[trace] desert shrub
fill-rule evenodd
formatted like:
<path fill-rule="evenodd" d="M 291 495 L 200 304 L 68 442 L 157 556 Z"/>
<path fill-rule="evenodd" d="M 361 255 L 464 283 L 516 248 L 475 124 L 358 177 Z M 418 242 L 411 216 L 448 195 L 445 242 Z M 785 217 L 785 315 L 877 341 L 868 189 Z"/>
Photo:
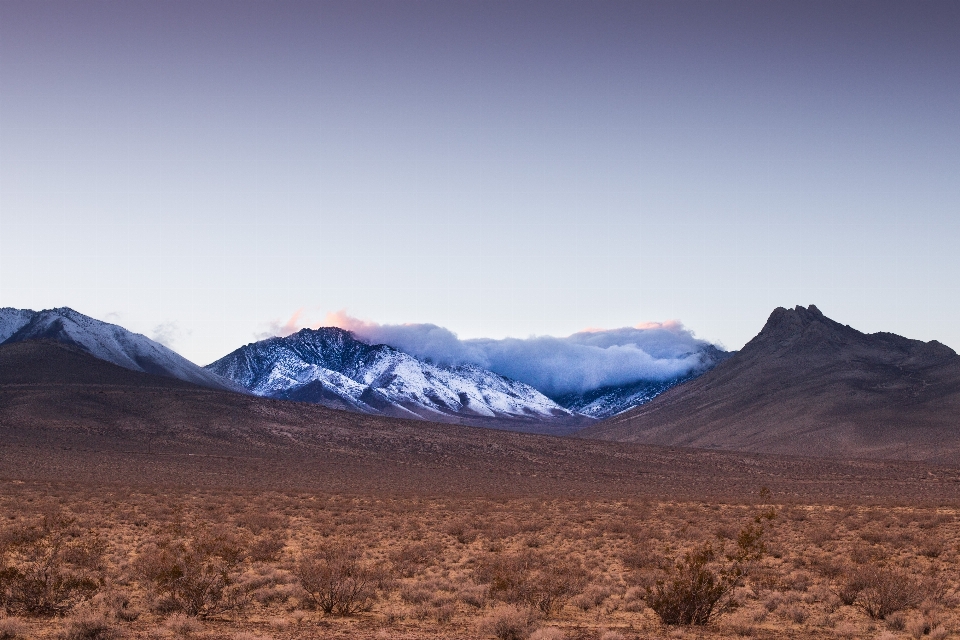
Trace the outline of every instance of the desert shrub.
<path fill-rule="evenodd" d="M 434 602 L 434 608 L 433 617 L 436 619 L 438 623 L 445 624 L 450 622 L 453 618 L 456 612 L 456 605 L 452 602 Z"/>
<path fill-rule="evenodd" d="M 267 531 L 276 531 L 281 529 L 285 529 L 288 525 L 288 519 L 278 514 L 265 510 L 253 510 L 242 514 L 237 519 L 237 524 L 245 527 L 253 534 L 258 536 Z"/>
<path fill-rule="evenodd" d="M 871 548 L 870 546 L 862 544 L 855 544 L 849 553 L 849 557 L 856 565 L 867 565 L 881 560 L 885 557 L 882 550 Z"/>
<path fill-rule="evenodd" d="M 64 631 L 60 636 L 61 640 L 112 640 L 119 637 L 119 633 L 105 616 L 99 613 L 88 613 L 67 621 Z"/>
<path fill-rule="evenodd" d="M 811 576 L 805 572 L 800 571 L 798 572 L 793 572 L 786 576 L 781 582 L 782 588 L 793 591 L 805 592 L 809 589 L 812 583 Z"/>
<path fill-rule="evenodd" d="M 434 563 L 443 552 L 443 547 L 438 543 L 414 542 L 392 552 L 388 557 L 397 572 L 404 577 L 411 577 L 424 568 Z"/>
<path fill-rule="evenodd" d="M 710 543 L 705 543 L 685 554 L 683 558 L 675 563 L 666 577 L 656 581 L 655 585 L 647 588 L 646 601 L 663 623 L 671 625 L 704 625 L 735 606 L 732 596 L 734 589 L 741 584 L 751 564 L 760 558 L 766 551 L 763 520 L 776 517 L 772 510 L 757 516 L 738 533 L 736 547 L 733 553 L 722 557 Z"/>
<path fill-rule="evenodd" d="M 860 538 L 864 541 L 871 544 L 878 545 L 891 541 L 891 534 L 878 528 L 877 526 L 872 526 L 860 532 Z"/>
<path fill-rule="evenodd" d="M 0 640 L 24 640 L 27 636 L 27 626 L 23 621 L 18 618 L 12 617 L 0 617 Z"/>
<path fill-rule="evenodd" d="M 900 611 L 887 617 L 886 622 L 887 628 L 893 631 L 903 631 L 906 627 L 906 617 Z"/>
<path fill-rule="evenodd" d="M 281 552 L 286 545 L 286 541 L 283 538 L 271 536 L 266 536 L 255 539 L 250 545 L 248 552 L 250 559 L 259 562 L 266 562 L 278 560 Z"/>
<path fill-rule="evenodd" d="M 671 625 L 704 625 L 731 607 L 733 602 L 730 597 L 734 588 L 739 584 L 743 574 L 739 566 L 734 566 L 718 569 L 711 566 L 716 559 L 716 553 L 710 544 L 705 544 L 686 554 L 682 560 L 677 562 L 667 579 L 658 580 L 655 586 L 648 589 L 646 601 L 663 623 Z"/>
<path fill-rule="evenodd" d="M 502 541 L 518 534 L 521 530 L 520 524 L 512 520 L 494 520 L 485 524 L 482 529 L 483 535 L 492 542 Z"/>
<path fill-rule="evenodd" d="M 151 585 L 154 592 L 161 600 L 160 610 L 164 612 L 182 611 L 192 616 L 204 617 L 238 607 L 243 603 L 242 590 L 230 588 L 235 584 L 233 575 L 243 560 L 244 551 L 235 536 L 223 530 L 198 529 L 187 537 L 163 540 L 158 543 L 149 543 L 142 548 L 135 564 L 136 573 Z"/>
<path fill-rule="evenodd" d="M 784 615 L 787 619 L 799 624 L 805 622 L 808 617 L 807 611 L 798 604 L 793 604 L 786 608 Z"/>
<path fill-rule="evenodd" d="M 165 620 L 163 626 L 167 631 L 177 636 L 186 637 L 201 630 L 201 624 L 195 619 L 180 613 L 175 613 Z"/>
<path fill-rule="evenodd" d="M 608 598 L 613 594 L 609 587 L 600 585 L 591 585 L 581 593 L 573 598 L 572 603 L 578 608 L 584 611 L 588 611 L 599 606 Z"/>
<path fill-rule="evenodd" d="M 918 553 L 923 556 L 930 558 L 937 558 L 944 553 L 945 547 L 944 541 L 938 538 L 929 537 L 922 540 L 921 544 L 919 546 Z"/>
<path fill-rule="evenodd" d="M 0 543 L 0 606 L 9 613 L 37 616 L 61 615 L 77 604 L 93 596 L 103 584 L 103 560 L 104 544 L 98 537 L 78 527 L 74 520 L 56 516 L 45 518 L 36 526 L 22 527 L 5 532 Z"/>
<path fill-rule="evenodd" d="M 501 605 L 491 611 L 481 619 L 480 628 L 482 632 L 492 635 L 499 640 L 527 640 L 535 629 L 536 617 L 531 610 L 524 608 L 519 608 L 509 605 Z"/>
<path fill-rule="evenodd" d="M 813 556 L 809 561 L 809 565 L 827 579 L 834 579 L 842 575 L 846 567 L 843 563 L 828 555 L 824 554 Z"/>
<path fill-rule="evenodd" d="M 784 599 L 781 593 L 774 593 L 763 601 L 763 606 L 765 610 L 772 613 L 777 610 L 780 606 L 784 604 Z"/>
<path fill-rule="evenodd" d="M 767 552 L 764 536 L 765 530 L 762 520 L 776 518 L 775 512 L 769 511 L 755 517 L 753 522 L 748 524 L 741 529 L 737 536 L 737 544 L 734 559 L 740 563 L 758 560 Z"/>
<path fill-rule="evenodd" d="M 943 628 L 939 623 L 939 619 L 922 616 L 910 620 L 905 623 L 905 630 L 910 636 L 916 640 L 926 637 L 930 638 L 935 636 L 938 629 L 942 632 Z"/>
<path fill-rule="evenodd" d="M 414 604 L 420 604 L 429 600 L 433 597 L 433 593 L 422 585 L 420 584 L 409 585 L 410 584 L 401 586 L 400 593 L 401 600 L 407 603 Z"/>
<path fill-rule="evenodd" d="M 525 604 L 547 615 L 559 609 L 566 599 L 580 592 L 587 582 L 587 573 L 581 564 L 568 559 L 563 564 L 531 550 L 515 554 L 487 556 L 478 566 L 475 575 L 479 583 L 489 583 L 490 596 L 515 604 Z"/>
<path fill-rule="evenodd" d="M 452 536 L 461 544 L 468 544 L 474 541 L 477 537 L 478 533 L 470 521 L 463 519 L 457 519 L 447 524 L 444 528 L 444 532 Z"/>
<path fill-rule="evenodd" d="M 566 640 L 566 636 L 563 631 L 555 627 L 543 627 L 535 631 L 529 636 L 529 640 Z"/>
<path fill-rule="evenodd" d="M 749 576 L 750 583 L 754 591 L 759 594 L 765 591 L 780 591 L 783 587 L 783 576 L 781 572 L 775 568 L 769 567 L 760 567 L 752 570 Z"/>
<path fill-rule="evenodd" d="M 807 536 L 812 543 L 818 547 L 822 547 L 829 542 L 834 540 L 836 536 L 835 528 L 828 525 L 818 526 L 811 529 L 807 532 Z"/>
<path fill-rule="evenodd" d="M 645 609 L 644 590 L 639 587 L 630 587 L 623 596 L 624 610 L 630 612 L 639 612 Z"/>
<path fill-rule="evenodd" d="M 127 593 L 116 591 L 111 591 L 105 592 L 101 591 L 91 602 L 98 609 L 107 612 L 118 620 L 129 622 L 134 621 L 140 617 L 141 611 L 133 605 Z"/>
<path fill-rule="evenodd" d="M 846 573 L 835 592 L 837 596 L 844 605 L 850 606 L 855 603 L 866 585 L 864 575 L 862 569 L 857 569 Z"/>
<path fill-rule="evenodd" d="M 369 609 L 376 595 L 376 586 L 381 573 L 362 563 L 358 551 L 330 546 L 320 548 L 301 557 L 293 571 L 306 593 L 309 601 L 326 614 L 345 616 Z"/>
<path fill-rule="evenodd" d="M 649 568 L 659 567 L 662 559 L 654 550 L 651 544 L 647 541 L 642 541 L 629 545 L 620 555 L 622 563 L 626 568 L 636 570 L 641 570 Z"/>
<path fill-rule="evenodd" d="M 487 600 L 487 590 L 479 585 L 465 585 L 457 591 L 457 597 L 461 602 L 479 609 L 485 607 Z"/>
<path fill-rule="evenodd" d="M 943 524 L 952 523 L 954 520 L 954 516 L 945 513 L 939 514 L 933 513 L 918 518 L 918 524 L 921 529 L 933 529 Z"/>
<path fill-rule="evenodd" d="M 859 577 L 862 587 L 855 603 L 860 608 L 872 618 L 883 620 L 889 615 L 920 603 L 923 598 L 923 589 L 919 584 L 903 571 L 884 567 L 865 567 L 859 571 Z"/>

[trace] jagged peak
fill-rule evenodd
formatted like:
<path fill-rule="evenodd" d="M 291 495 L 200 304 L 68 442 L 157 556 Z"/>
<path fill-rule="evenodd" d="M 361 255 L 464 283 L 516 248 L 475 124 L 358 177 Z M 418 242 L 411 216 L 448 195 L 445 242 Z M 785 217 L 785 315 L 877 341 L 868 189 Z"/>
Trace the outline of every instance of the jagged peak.
<path fill-rule="evenodd" d="M 886 332 L 867 334 L 828 318 L 814 304 L 808 307 L 798 306 L 793 309 L 779 307 L 774 310 L 760 333 L 741 350 L 751 358 L 765 353 L 784 352 L 788 351 L 795 354 L 838 354 L 842 351 L 847 353 L 872 354 L 886 353 L 892 361 L 922 361 L 930 364 L 958 356 L 953 350 L 937 341 L 925 342 Z"/>
<path fill-rule="evenodd" d="M 807 307 L 798 305 L 792 309 L 788 309 L 783 307 L 777 307 L 771 313 L 764 328 L 775 327 L 784 323 L 795 323 L 808 324 L 811 322 L 819 320 L 829 320 L 816 305 L 812 304 Z"/>
<path fill-rule="evenodd" d="M 309 328 L 310 327 L 301 329 L 290 336 L 332 335 L 347 336 L 356 339 L 353 333 L 347 330 L 336 327 L 327 327 Z"/>
<path fill-rule="evenodd" d="M 773 310 L 763 328 L 742 350 L 748 354 L 761 350 L 779 349 L 793 345 L 807 345 L 807 348 L 821 349 L 852 341 L 858 341 L 863 338 L 864 334 L 846 325 L 841 324 L 829 318 L 814 304 L 807 307 L 799 305 L 790 310 L 780 306 Z"/>

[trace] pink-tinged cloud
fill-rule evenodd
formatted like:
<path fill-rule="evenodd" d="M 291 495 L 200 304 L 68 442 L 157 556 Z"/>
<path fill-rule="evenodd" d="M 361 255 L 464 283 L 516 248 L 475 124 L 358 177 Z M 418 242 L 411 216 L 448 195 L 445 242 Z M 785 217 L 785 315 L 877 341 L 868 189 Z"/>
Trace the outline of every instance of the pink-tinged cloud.
<path fill-rule="evenodd" d="M 293 334 L 300 330 L 309 326 L 304 322 L 305 308 L 300 308 L 294 312 L 292 316 L 286 321 L 280 320 L 274 320 L 267 323 L 264 331 L 256 334 L 256 338 L 260 340 L 272 337 L 285 337 Z"/>
<path fill-rule="evenodd" d="M 346 309 L 343 309 L 327 314 L 325 320 L 320 326 L 336 327 L 359 334 L 364 332 L 375 331 L 380 325 L 376 323 L 364 321 L 348 315 Z"/>

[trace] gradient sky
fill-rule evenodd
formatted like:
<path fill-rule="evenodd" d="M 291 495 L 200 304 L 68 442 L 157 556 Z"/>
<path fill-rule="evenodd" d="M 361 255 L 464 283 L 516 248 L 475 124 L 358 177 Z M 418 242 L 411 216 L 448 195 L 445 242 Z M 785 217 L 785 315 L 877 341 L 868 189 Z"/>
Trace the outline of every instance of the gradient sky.
<path fill-rule="evenodd" d="M 165 340 L 185 356 L 205 365 L 295 314 L 318 320 L 336 310 L 383 323 L 428 322 L 447 327 L 464 338 L 569 334 L 582 329 L 678 319 L 703 338 L 737 349 L 759 330 L 773 307 L 816 304 L 830 317 L 865 331 L 885 330 L 960 348 L 960 3 L 952 2 L 362 2 L 0 2 L 0 305 L 41 309 L 63 305 Z"/>

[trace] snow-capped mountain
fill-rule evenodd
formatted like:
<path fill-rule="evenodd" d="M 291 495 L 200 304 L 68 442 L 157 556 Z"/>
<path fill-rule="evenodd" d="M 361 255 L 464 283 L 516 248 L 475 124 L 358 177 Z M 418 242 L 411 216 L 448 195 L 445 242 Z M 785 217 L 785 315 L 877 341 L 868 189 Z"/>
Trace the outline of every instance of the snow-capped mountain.
<path fill-rule="evenodd" d="M 392 416 L 474 424 L 488 424 L 502 420 L 551 421 L 582 421 L 583 417 L 560 406 L 532 387 L 474 365 L 444 366 L 427 363 L 387 345 L 369 345 L 358 340 L 348 331 L 329 327 L 316 330 L 305 329 L 285 338 L 272 338 L 247 345 L 207 366 L 208 370 L 234 382 L 256 395 L 311 402 L 333 407 Z"/>
<path fill-rule="evenodd" d="M 692 380 L 732 356 L 735 352 L 723 351 L 710 344 L 700 351 L 701 367 L 689 374 L 665 380 L 642 380 L 628 384 L 616 386 L 604 386 L 581 393 L 572 393 L 552 397 L 558 404 L 572 411 L 600 420 L 611 417 L 652 400 L 660 394 L 677 385 Z"/>
<path fill-rule="evenodd" d="M 425 361 L 386 344 L 369 344 L 338 328 L 307 329 L 285 338 L 272 338 L 244 346 L 207 367 L 200 367 L 157 342 L 116 325 L 99 321 L 67 308 L 36 311 L 3 307 L 0 311 L 0 343 L 45 339 L 71 344 L 96 357 L 132 370 L 172 377 L 208 387 L 289 400 L 310 402 L 334 408 L 397 417 L 488 426 L 498 426 L 560 434 L 569 432 L 647 402 L 673 386 L 693 378 L 732 355 L 710 346 L 698 352 L 704 365 L 694 373 L 669 380 L 648 380 L 549 397 L 532 386 L 472 364 L 446 365 Z"/>
<path fill-rule="evenodd" d="M 27 309 L 0 308 L 0 345 L 26 325 L 37 315 L 37 312 Z"/>
<path fill-rule="evenodd" d="M 581 394 L 567 394 L 554 398 L 557 403 L 568 409 L 593 418 L 602 419 L 616 415 L 633 407 L 648 402 L 668 389 L 691 378 L 692 376 L 663 381 L 651 380 L 643 380 L 629 385 L 600 387 Z"/>
<path fill-rule="evenodd" d="M 0 312 L 0 344 L 11 343 L 29 340 L 52 340 L 77 347 L 93 356 L 131 370 L 175 378 L 212 388 L 234 391 L 244 391 L 240 387 L 193 363 L 166 347 L 140 334 L 136 334 L 116 325 L 99 321 L 68 308 L 62 308 L 38 311 L 24 309 L 2 308 Z"/>

